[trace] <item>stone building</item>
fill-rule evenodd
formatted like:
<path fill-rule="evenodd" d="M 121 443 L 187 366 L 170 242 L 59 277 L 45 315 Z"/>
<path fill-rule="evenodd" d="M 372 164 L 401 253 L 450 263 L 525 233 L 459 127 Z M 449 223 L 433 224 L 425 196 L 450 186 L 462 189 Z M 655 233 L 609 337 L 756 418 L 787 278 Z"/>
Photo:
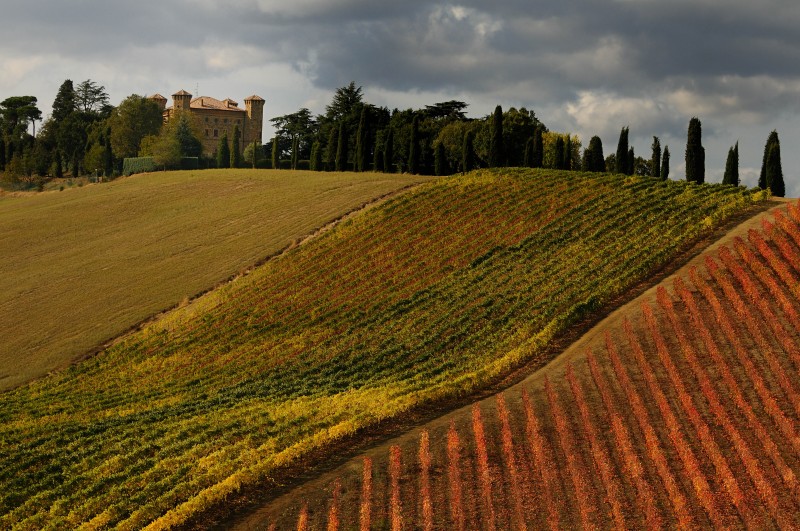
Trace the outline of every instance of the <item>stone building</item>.
<path fill-rule="evenodd" d="M 241 134 L 240 150 L 254 141 L 261 142 L 262 138 L 264 99 L 256 95 L 252 95 L 244 100 L 245 108 L 239 108 L 238 103 L 230 98 L 222 101 L 206 96 L 192 98 L 192 94 L 182 90 L 172 95 L 173 105 L 168 108 L 166 98 L 158 93 L 149 97 L 159 105 L 166 123 L 177 110 L 189 110 L 197 119 L 204 134 L 200 139 L 202 143 L 204 155 L 212 156 L 216 153 L 220 139 L 226 131 L 228 139 L 232 141 L 234 126 L 238 126 Z"/>

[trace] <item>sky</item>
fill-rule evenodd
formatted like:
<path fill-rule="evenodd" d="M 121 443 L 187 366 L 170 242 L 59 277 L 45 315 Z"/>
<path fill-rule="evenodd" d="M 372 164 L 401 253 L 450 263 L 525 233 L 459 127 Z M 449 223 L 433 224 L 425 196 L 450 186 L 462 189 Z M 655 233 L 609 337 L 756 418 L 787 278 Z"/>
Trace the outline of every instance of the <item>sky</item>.
<path fill-rule="evenodd" d="M 638 155 L 649 157 L 653 135 L 671 150 L 671 178 L 683 178 L 686 137 L 689 119 L 696 116 L 702 120 L 707 182 L 721 182 L 728 148 L 740 142 L 740 175 L 744 185 L 756 185 L 766 139 L 773 128 L 779 132 L 788 197 L 800 196 L 800 3 L 794 0 L 512 0 L 444 2 L 436 1 L 332 0 L 12 0 L 3 6 L 0 26 L 0 97 L 35 95 L 46 117 L 62 81 L 92 79 L 105 87 L 114 105 L 131 94 L 170 96 L 182 88 L 194 94 L 241 101 L 253 93 L 266 99 L 265 120 L 305 108 L 321 114 L 337 88 L 355 81 L 369 103 L 394 108 L 416 108 L 453 99 L 469 102 L 468 115 L 478 118 L 490 114 L 496 105 L 531 108 L 550 130 L 579 134 L 585 147 L 591 135 L 600 135 L 606 155 L 615 151 L 621 127 L 630 126 L 630 140 Z M 264 141 L 273 135 L 265 126 Z"/>

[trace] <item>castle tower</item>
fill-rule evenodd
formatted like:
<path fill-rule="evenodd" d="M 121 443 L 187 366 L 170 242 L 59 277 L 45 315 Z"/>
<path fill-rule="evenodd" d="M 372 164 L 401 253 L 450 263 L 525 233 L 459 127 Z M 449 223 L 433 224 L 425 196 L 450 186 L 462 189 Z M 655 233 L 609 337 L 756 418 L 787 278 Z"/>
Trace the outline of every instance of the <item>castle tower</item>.
<path fill-rule="evenodd" d="M 173 108 L 175 111 L 180 110 L 189 110 L 191 102 L 192 97 L 191 93 L 182 90 L 172 95 L 173 101 Z"/>
<path fill-rule="evenodd" d="M 165 111 L 166 105 L 168 100 L 163 96 L 159 94 L 155 94 L 149 97 L 149 99 L 154 100 L 159 107 L 159 110 L 163 113 L 164 109 Z"/>
<path fill-rule="evenodd" d="M 245 104 L 247 119 L 247 124 L 243 132 L 243 141 L 242 146 L 246 146 L 254 141 L 262 142 L 263 113 L 265 100 L 257 95 L 252 95 L 244 100 Z"/>

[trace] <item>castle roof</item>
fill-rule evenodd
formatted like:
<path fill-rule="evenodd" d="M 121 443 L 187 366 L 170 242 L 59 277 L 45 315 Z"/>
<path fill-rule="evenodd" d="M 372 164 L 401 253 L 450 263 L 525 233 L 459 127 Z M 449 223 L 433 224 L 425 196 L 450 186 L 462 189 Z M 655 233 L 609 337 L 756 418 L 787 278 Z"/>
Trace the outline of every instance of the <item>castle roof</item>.
<path fill-rule="evenodd" d="M 188 92 L 184 90 L 182 90 L 174 94 L 172 95 L 174 96 L 191 96 L 191 93 Z"/>
<path fill-rule="evenodd" d="M 150 99 L 162 101 L 167 101 L 167 98 L 158 93 L 148 97 Z"/>
<path fill-rule="evenodd" d="M 200 96 L 190 101 L 190 108 L 199 110 L 204 109 L 222 111 L 245 112 L 243 109 L 239 108 L 237 102 L 229 98 L 223 101 L 218 100 L 214 98 L 206 96 Z"/>
<path fill-rule="evenodd" d="M 252 95 L 244 99 L 245 102 L 250 101 L 265 101 L 264 99 L 257 95 Z"/>

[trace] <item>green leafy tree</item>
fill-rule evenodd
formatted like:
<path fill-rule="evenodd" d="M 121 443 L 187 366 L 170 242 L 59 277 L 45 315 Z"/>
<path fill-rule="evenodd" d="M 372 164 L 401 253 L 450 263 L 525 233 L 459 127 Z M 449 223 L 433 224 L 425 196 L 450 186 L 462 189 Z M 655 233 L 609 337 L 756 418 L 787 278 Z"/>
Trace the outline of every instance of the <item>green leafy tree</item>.
<path fill-rule="evenodd" d="M 384 148 L 384 171 L 388 173 L 395 173 L 394 162 L 394 132 L 393 128 L 389 127 L 386 134 Z"/>
<path fill-rule="evenodd" d="M 419 115 L 415 115 L 412 122 L 411 134 L 409 144 L 409 153 L 408 160 L 409 172 L 412 174 L 419 174 L 420 170 L 420 158 L 419 135 L 419 121 L 420 123 Z"/>
<path fill-rule="evenodd" d="M 111 146 L 116 158 L 136 157 L 139 152 L 142 139 L 149 135 L 159 134 L 163 121 L 161 110 L 156 102 L 148 98 L 133 94 L 121 102 L 119 106 L 114 109 L 109 118 L 109 124 L 111 128 Z"/>
<path fill-rule="evenodd" d="M 298 170 L 299 156 L 299 152 L 300 148 L 299 143 L 299 138 L 295 137 L 293 140 L 291 152 L 291 170 Z"/>
<path fill-rule="evenodd" d="M 271 161 L 271 167 L 274 169 L 280 169 L 280 149 L 279 147 L 280 143 L 280 139 L 277 134 L 272 140 Z"/>
<path fill-rule="evenodd" d="M 614 171 L 619 174 L 628 174 L 629 134 L 629 127 L 623 127 L 620 133 L 616 154 Z"/>
<path fill-rule="evenodd" d="M 238 125 L 234 125 L 233 134 L 231 143 L 230 158 L 230 167 L 237 168 L 242 166 L 241 141 L 241 133 L 239 129 Z"/>
<path fill-rule="evenodd" d="M 685 155 L 686 167 L 686 180 L 700 184 L 704 183 L 705 179 L 705 151 L 702 145 L 702 126 L 700 121 L 697 117 L 693 117 L 690 121 L 687 136 L 687 143 Z"/>
<path fill-rule="evenodd" d="M 670 168 L 670 154 L 668 146 L 665 146 L 663 153 L 661 168 L 661 180 L 667 180 L 669 176 Z"/>
<path fill-rule="evenodd" d="M 322 150 L 320 141 L 315 141 L 312 146 L 311 152 L 311 156 L 309 162 L 309 169 L 312 171 L 322 171 L 323 162 L 322 161 Z"/>
<path fill-rule="evenodd" d="M 785 186 L 782 168 L 780 146 L 780 142 L 776 131 L 773 131 L 770 135 L 769 145 L 766 166 L 766 183 L 768 188 L 775 197 L 785 197 Z"/>
<path fill-rule="evenodd" d="M 70 114 L 77 110 L 77 97 L 72 80 L 67 79 L 60 86 L 52 106 L 51 119 L 58 125 Z"/>
<path fill-rule="evenodd" d="M 338 128 L 331 128 L 329 132 L 325 158 L 325 171 L 332 171 L 335 169 L 335 165 L 337 149 L 337 142 Z"/>
<path fill-rule="evenodd" d="M 569 171 L 572 170 L 572 142 L 571 138 L 568 133 L 564 142 L 564 159 L 562 163 L 562 169 Z"/>
<path fill-rule="evenodd" d="M 448 175 L 450 172 L 447 158 L 444 146 L 441 142 L 436 144 L 435 149 L 435 176 L 441 176 Z"/>
<path fill-rule="evenodd" d="M 472 171 L 475 167 L 474 131 L 468 130 L 464 136 L 462 154 L 462 171 L 466 173 Z"/>
<path fill-rule="evenodd" d="M 218 143 L 217 152 L 217 168 L 229 168 L 231 160 L 231 153 L 229 141 L 226 130 L 223 130 L 222 134 Z"/>
<path fill-rule="evenodd" d="M 656 136 L 653 137 L 653 142 L 651 146 L 652 153 L 651 160 L 651 166 L 652 176 L 656 178 L 661 178 L 661 163 L 662 151 L 660 141 L 660 139 Z"/>
<path fill-rule="evenodd" d="M 273 118 L 271 120 L 279 142 L 278 146 L 279 150 L 278 158 L 283 158 L 290 156 L 297 140 L 298 149 L 298 159 L 302 160 L 310 158 L 310 153 L 311 147 L 318 134 L 318 122 L 311 114 L 307 108 L 302 108 L 297 112 Z"/>
<path fill-rule="evenodd" d="M 245 147 L 243 157 L 245 163 L 252 166 L 255 169 L 260 161 L 264 160 L 264 153 L 262 144 L 256 140 L 254 140 Z"/>
<path fill-rule="evenodd" d="M 740 182 L 739 177 L 739 168 L 738 145 L 738 141 L 736 145 L 730 148 L 727 156 L 725 170 L 722 183 L 729 185 L 738 186 Z"/>
<path fill-rule="evenodd" d="M 340 172 L 347 171 L 348 167 L 348 136 L 345 123 L 343 121 L 339 124 L 338 135 L 336 157 L 335 163 L 336 171 Z"/>
<path fill-rule="evenodd" d="M 503 142 L 503 114 L 501 105 L 497 105 L 494 112 L 491 122 L 492 134 L 491 132 L 489 151 L 489 167 L 500 167 L 504 165 L 505 161 L 505 156 Z"/>
<path fill-rule="evenodd" d="M 533 136 L 526 141 L 525 146 L 523 161 L 523 167 L 532 167 L 533 158 L 534 142 Z"/>
<path fill-rule="evenodd" d="M 112 108 L 109 104 L 109 99 L 108 95 L 105 91 L 105 87 L 89 79 L 87 79 L 79 84 L 75 91 L 75 101 L 77 109 L 85 113 L 93 116 L 99 118 L 108 116 Z"/>

